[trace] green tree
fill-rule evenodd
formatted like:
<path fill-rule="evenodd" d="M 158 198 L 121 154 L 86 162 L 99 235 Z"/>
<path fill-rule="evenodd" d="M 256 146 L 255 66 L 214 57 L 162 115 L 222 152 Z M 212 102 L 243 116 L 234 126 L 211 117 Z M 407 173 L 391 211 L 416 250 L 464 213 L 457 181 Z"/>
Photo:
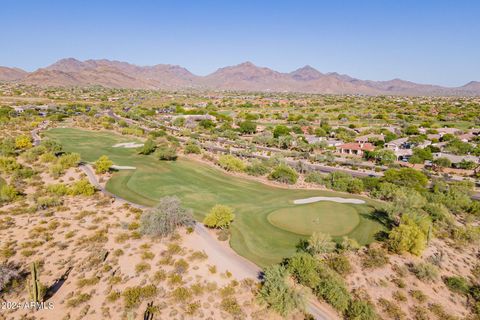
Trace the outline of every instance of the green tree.
<path fill-rule="evenodd" d="M 281 164 L 274 168 L 274 170 L 269 174 L 269 179 L 278 181 L 278 182 L 290 184 L 295 184 L 298 178 L 298 173 L 292 168 L 285 164 Z"/>
<path fill-rule="evenodd" d="M 389 169 L 385 171 L 383 179 L 384 181 L 396 184 L 396 185 L 409 187 L 417 189 L 422 189 L 426 187 L 428 183 L 428 177 L 423 173 L 412 168 L 402 168 L 400 169 Z"/>
<path fill-rule="evenodd" d="M 282 266 L 278 265 L 274 265 L 264 270 L 264 281 L 258 295 L 259 300 L 267 304 L 272 309 L 278 313 L 283 317 L 286 317 L 296 310 L 304 311 L 306 304 L 306 293 L 302 288 L 296 287 L 289 283 L 288 279 L 290 275 L 288 271 Z"/>
<path fill-rule="evenodd" d="M 375 155 L 375 158 L 378 164 L 383 165 L 388 165 L 394 163 L 396 160 L 397 159 L 395 154 L 392 150 L 386 149 L 382 149 L 378 151 L 377 151 Z"/>
<path fill-rule="evenodd" d="M 144 155 L 148 155 L 154 152 L 156 148 L 156 143 L 151 139 L 147 139 L 143 145 L 143 146 L 138 149 L 138 153 Z"/>
<path fill-rule="evenodd" d="M 246 165 L 241 159 L 236 157 L 232 155 L 222 155 L 221 157 L 220 155 L 218 162 L 220 166 L 224 169 L 228 171 L 238 172 L 242 172 L 246 169 Z"/>
<path fill-rule="evenodd" d="M 398 227 L 396 227 L 390 232 L 388 242 L 389 246 L 394 252 L 399 253 L 409 252 L 415 255 L 421 255 L 426 245 L 426 236 L 418 226 L 414 224 L 401 223 Z"/>
<path fill-rule="evenodd" d="M 232 221 L 234 220 L 235 216 L 233 212 L 232 208 L 224 205 L 215 205 L 206 216 L 202 222 L 208 227 L 215 228 L 228 228 Z"/>
<path fill-rule="evenodd" d="M 205 129 L 210 129 L 215 127 L 216 126 L 214 122 L 212 120 L 208 119 L 204 119 L 199 122 L 199 125 Z"/>
<path fill-rule="evenodd" d="M 453 139 L 446 144 L 444 148 L 445 151 L 451 153 L 458 155 L 466 155 L 472 152 L 474 148 L 473 147 L 470 143 L 464 142 L 458 139 Z"/>
<path fill-rule="evenodd" d="M 322 298 L 340 312 L 343 313 L 346 311 L 349 306 L 351 298 L 348 290 L 345 283 L 341 277 L 336 272 L 325 266 L 319 269 L 320 277 L 320 281 L 317 287 L 314 288 L 314 292 L 316 296 Z"/>
<path fill-rule="evenodd" d="M 288 270 L 297 282 L 310 288 L 316 287 L 319 283 L 320 277 L 317 271 L 319 261 L 311 255 L 305 252 L 297 253 L 288 259 Z"/>
<path fill-rule="evenodd" d="M 405 129 L 405 134 L 408 135 L 417 135 L 419 134 L 419 130 L 417 126 L 413 125 L 409 126 Z"/>
<path fill-rule="evenodd" d="M 95 170 L 97 174 L 102 174 L 108 172 L 113 163 L 106 155 L 101 155 L 94 163 Z"/>
<path fill-rule="evenodd" d="M 399 222 L 400 219 L 404 214 L 417 211 L 424 207 L 426 203 L 426 199 L 418 192 L 414 190 L 409 188 L 402 187 L 394 190 L 391 198 L 391 202 L 387 204 L 386 209 L 391 219 Z"/>
<path fill-rule="evenodd" d="M 15 147 L 18 149 L 28 149 L 32 147 L 33 146 L 32 144 L 31 137 L 30 137 L 26 135 L 20 135 L 15 138 Z"/>
<path fill-rule="evenodd" d="M 254 122 L 248 120 L 239 123 L 239 131 L 244 134 L 252 134 L 256 132 L 257 126 Z"/>
<path fill-rule="evenodd" d="M 363 192 L 364 190 L 364 185 L 362 180 L 361 179 L 353 178 L 349 181 L 347 188 L 347 192 L 355 194 L 359 194 Z"/>
<path fill-rule="evenodd" d="M 327 133 L 323 128 L 319 127 L 315 129 L 315 135 L 318 137 L 324 137 L 328 134 Z"/>
<path fill-rule="evenodd" d="M 413 148 L 413 153 L 409 160 L 409 163 L 416 164 L 422 164 L 427 160 L 433 160 L 433 156 L 429 148 Z"/>
<path fill-rule="evenodd" d="M 69 189 L 69 194 L 72 195 L 77 195 L 90 196 L 94 194 L 95 192 L 95 187 L 86 179 L 82 179 L 78 181 L 72 184 L 72 185 Z"/>
<path fill-rule="evenodd" d="M 274 138 L 277 138 L 281 136 L 289 135 L 290 131 L 290 130 L 287 126 L 283 125 L 278 125 L 274 127 L 273 134 Z"/>
<path fill-rule="evenodd" d="M 257 160 L 253 160 L 251 164 L 246 167 L 246 171 L 249 175 L 256 176 L 262 176 L 267 174 L 268 172 L 269 174 L 270 169 L 267 164 L 261 161 Z"/>
<path fill-rule="evenodd" d="M 76 153 L 67 153 L 60 156 L 57 161 L 57 165 L 58 163 L 64 171 L 65 170 L 69 168 L 78 166 L 81 160 L 81 158 L 80 154 Z"/>

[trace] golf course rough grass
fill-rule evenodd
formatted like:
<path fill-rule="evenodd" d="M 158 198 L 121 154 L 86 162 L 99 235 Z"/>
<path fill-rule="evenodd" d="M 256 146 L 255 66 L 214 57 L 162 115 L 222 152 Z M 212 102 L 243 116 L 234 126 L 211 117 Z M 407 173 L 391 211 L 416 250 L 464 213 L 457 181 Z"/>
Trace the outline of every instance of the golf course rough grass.
<path fill-rule="evenodd" d="M 231 235 L 230 245 L 236 252 L 259 265 L 264 266 L 278 262 L 294 253 L 300 240 L 306 240 L 313 230 L 329 233 L 336 239 L 346 236 L 356 239 L 360 244 L 366 244 L 374 240 L 374 234 L 384 228 L 370 215 L 374 209 L 375 201 L 364 198 L 366 204 L 345 204 L 328 201 L 300 205 L 292 203 L 294 200 L 317 196 L 355 198 L 361 198 L 340 193 L 316 190 L 288 189 L 273 187 L 254 181 L 228 175 L 219 169 L 192 160 L 181 158 L 176 161 L 159 161 L 153 155 L 147 156 L 137 154 L 135 149 L 112 147 L 119 143 L 132 142 L 132 138 L 119 135 L 109 132 L 96 132 L 70 128 L 58 128 L 47 131 L 45 135 L 62 143 L 65 151 L 80 153 L 84 161 L 93 162 L 102 155 L 107 155 L 116 165 L 136 167 L 136 170 L 124 170 L 115 173 L 106 185 L 107 190 L 132 202 L 152 206 L 162 197 L 172 195 L 179 197 L 184 205 L 193 209 L 195 218 L 201 221 L 209 210 L 216 204 L 228 205 L 234 209 L 236 217 L 231 227 Z"/>

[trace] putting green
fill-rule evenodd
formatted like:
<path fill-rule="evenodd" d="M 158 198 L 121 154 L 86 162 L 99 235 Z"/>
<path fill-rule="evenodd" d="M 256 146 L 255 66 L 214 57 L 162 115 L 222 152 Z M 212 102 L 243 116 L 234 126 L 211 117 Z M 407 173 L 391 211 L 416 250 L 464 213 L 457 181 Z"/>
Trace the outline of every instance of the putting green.
<path fill-rule="evenodd" d="M 138 140 L 108 132 L 97 132 L 68 128 L 58 128 L 47 131 L 46 136 L 59 141 L 67 151 L 80 153 L 83 160 L 91 162 L 106 154 L 117 165 L 137 167 L 137 170 L 125 170 L 114 173 L 106 186 L 109 191 L 132 202 L 152 206 L 162 197 L 172 195 L 179 197 L 184 205 L 193 209 L 195 218 L 200 221 L 215 204 L 224 204 L 233 207 L 236 217 L 231 227 L 230 245 L 236 252 L 261 266 L 276 263 L 293 254 L 299 241 L 307 239 L 309 232 L 285 228 L 290 216 L 291 224 L 300 225 L 307 222 L 297 221 L 299 208 L 312 211 L 327 210 L 324 206 L 329 206 L 328 211 L 337 212 L 344 211 L 341 218 L 326 212 L 317 216 L 326 225 L 331 225 L 328 229 L 335 239 L 340 239 L 339 235 L 344 235 L 355 239 L 361 244 L 366 244 L 374 240 L 374 234 L 384 228 L 370 215 L 377 203 L 365 198 L 366 204 L 352 205 L 355 210 L 345 211 L 345 204 L 333 203 L 324 204 L 315 203 L 300 205 L 293 204 L 293 200 L 319 196 L 334 197 L 361 198 L 340 193 L 316 190 L 290 189 L 273 187 L 251 180 L 231 176 L 218 169 L 202 163 L 183 158 L 173 162 L 159 161 L 154 155 L 146 156 L 138 155 L 135 149 L 119 148 L 112 147 L 117 143 L 134 142 Z M 283 227 L 272 224 L 268 218 L 271 213 L 282 211 Z"/>
<path fill-rule="evenodd" d="M 268 215 L 268 221 L 279 228 L 303 235 L 310 235 L 314 232 L 320 232 L 329 234 L 332 236 L 342 236 L 351 232 L 357 227 L 360 222 L 360 217 L 355 207 L 357 204 L 345 204 L 325 201 L 304 205 L 298 205 L 292 208 L 283 208 L 275 211 Z"/>

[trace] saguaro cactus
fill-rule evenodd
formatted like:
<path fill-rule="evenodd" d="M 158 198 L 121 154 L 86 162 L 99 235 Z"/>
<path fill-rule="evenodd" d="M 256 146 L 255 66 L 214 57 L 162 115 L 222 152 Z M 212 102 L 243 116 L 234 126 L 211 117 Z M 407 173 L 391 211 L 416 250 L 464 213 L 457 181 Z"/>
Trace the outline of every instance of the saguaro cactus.
<path fill-rule="evenodd" d="M 153 307 L 153 302 L 149 302 L 147 305 L 147 307 L 144 313 L 144 315 L 143 319 L 146 320 L 152 320 L 154 316 Z"/>
<path fill-rule="evenodd" d="M 43 297 L 45 292 L 44 288 L 39 279 L 38 264 L 37 262 L 32 262 L 31 267 L 31 278 L 29 284 L 30 298 L 31 296 L 32 301 L 36 303 L 41 302 L 43 301 Z"/>

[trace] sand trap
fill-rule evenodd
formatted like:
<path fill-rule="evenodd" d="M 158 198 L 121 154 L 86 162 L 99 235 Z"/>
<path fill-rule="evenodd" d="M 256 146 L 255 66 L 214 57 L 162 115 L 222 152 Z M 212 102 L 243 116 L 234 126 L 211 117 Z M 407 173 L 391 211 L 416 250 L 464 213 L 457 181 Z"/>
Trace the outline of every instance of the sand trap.
<path fill-rule="evenodd" d="M 129 142 L 125 143 L 119 143 L 112 146 L 116 148 L 118 147 L 125 148 L 136 148 L 140 147 L 144 145 L 143 143 Z"/>
<path fill-rule="evenodd" d="M 364 200 L 350 198 L 332 197 L 311 197 L 309 198 L 293 200 L 294 204 L 304 204 L 317 202 L 322 201 L 329 201 L 341 203 L 362 204 L 366 203 L 365 202 Z"/>
<path fill-rule="evenodd" d="M 125 166 L 113 165 L 109 168 L 116 170 L 135 170 L 136 168 L 137 167 L 129 166 Z"/>

